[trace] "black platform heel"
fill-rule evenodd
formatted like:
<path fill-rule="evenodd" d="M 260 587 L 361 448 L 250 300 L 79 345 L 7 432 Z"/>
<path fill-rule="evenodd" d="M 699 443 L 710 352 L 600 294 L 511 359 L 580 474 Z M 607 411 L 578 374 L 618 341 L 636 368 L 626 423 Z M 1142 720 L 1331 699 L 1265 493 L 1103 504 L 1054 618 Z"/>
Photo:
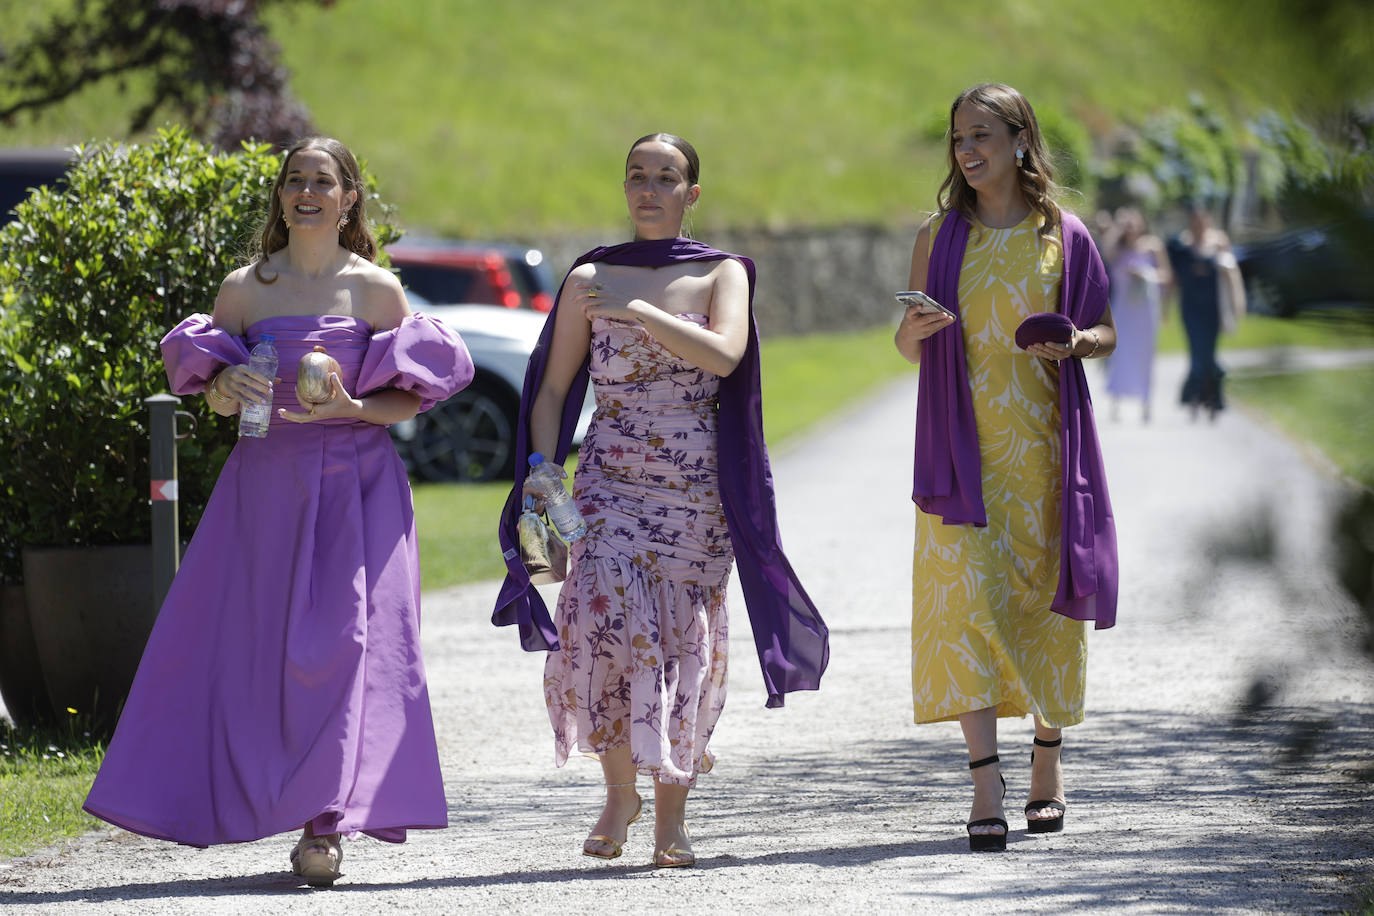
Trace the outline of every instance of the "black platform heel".
<path fill-rule="evenodd" d="M 1066 804 L 1054 799 L 1036 799 L 1027 803 L 1024 810 L 1027 816 L 1027 832 L 1033 834 L 1054 833 L 1063 831 L 1066 808 Z M 1055 809 L 1059 812 L 1055 818 L 1033 819 L 1029 817 L 1030 812 L 1045 808 Z M 1062 737 L 1053 741 L 1043 741 L 1037 737 L 1032 741 L 1035 746 L 1049 748 L 1062 746 Z M 1033 748 L 1031 755 L 1031 761 L 1033 766 L 1035 753 Z"/>
<path fill-rule="evenodd" d="M 1004 851 L 1006 847 L 1007 833 L 1009 829 L 1006 821 L 1001 818 L 984 818 L 968 822 L 965 828 L 970 831 L 968 836 L 970 851 Z M 970 770 L 994 763 L 998 763 L 1000 758 L 997 754 L 969 763 Z M 971 832 L 971 828 L 980 826 L 1001 826 L 1002 834 L 991 833 L 975 834 Z M 1002 783 L 1004 800 L 1006 792 L 1005 778 L 999 773 L 999 779 Z"/>

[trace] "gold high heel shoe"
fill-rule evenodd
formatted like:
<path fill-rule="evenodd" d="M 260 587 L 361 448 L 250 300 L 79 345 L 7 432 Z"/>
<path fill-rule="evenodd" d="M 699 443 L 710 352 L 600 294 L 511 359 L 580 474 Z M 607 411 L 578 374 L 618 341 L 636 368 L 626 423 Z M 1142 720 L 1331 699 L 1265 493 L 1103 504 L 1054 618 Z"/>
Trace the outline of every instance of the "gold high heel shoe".
<path fill-rule="evenodd" d="M 305 878 L 308 885 L 312 887 L 330 887 L 341 874 L 340 869 L 343 858 L 339 833 L 325 836 L 302 837 L 293 849 L 290 855 L 293 874 Z"/>
<path fill-rule="evenodd" d="M 656 867 L 661 868 L 689 867 L 694 865 L 696 861 L 693 851 L 672 847 L 667 849 L 655 851 L 652 864 Z M 690 837 L 690 833 L 685 823 L 682 830 Z"/>
<path fill-rule="evenodd" d="M 613 859 L 622 855 L 622 843 L 607 835 L 594 834 L 588 836 L 584 841 L 583 854 L 588 856 L 606 859 Z M 643 803 L 643 798 L 637 795 L 637 807 L 626 823 L 626 830 L 639 819 L 642 813 Z M 611 848 L 609 852 L 594 851 L 587 848 L 588 843 L 608 844 Z M 622 784 L 607 784 L 607 788 L 614 788 L 634 786 L 634 782 Z"/>

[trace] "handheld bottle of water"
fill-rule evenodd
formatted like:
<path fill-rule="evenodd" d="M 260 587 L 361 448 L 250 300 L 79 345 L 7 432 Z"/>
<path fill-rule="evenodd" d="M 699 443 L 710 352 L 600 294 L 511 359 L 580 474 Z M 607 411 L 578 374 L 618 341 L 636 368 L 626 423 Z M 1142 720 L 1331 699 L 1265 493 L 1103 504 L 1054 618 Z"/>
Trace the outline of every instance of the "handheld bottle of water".
<path fill-rule="evenodd" d="M 587 527 L 573 499 L 565 487 L 562 478 L 552 466 L 544 467 L 544 456 L 537 451 L 528 456 L 528 463 L 531 469 L 527 479 L 533 482 L 544 502 L 547 515 L 558 534 L 564 541 L 570 543 L 586 535 Z"/>
<path fill-rule="evenodd" d="M 272 404 L 269 396 L 268 402 L 254 402 L 246 403 L 241 406 L 238 433 L 240 437 L 250 437 L 261 438 L 267 435 L 271 416 Z M 252 351 L 248 368 L 252 371 L 270 380 L 275 378 L 278 362 L 278 357 L 274 345 L 275 336 L 264 334 Z"/>

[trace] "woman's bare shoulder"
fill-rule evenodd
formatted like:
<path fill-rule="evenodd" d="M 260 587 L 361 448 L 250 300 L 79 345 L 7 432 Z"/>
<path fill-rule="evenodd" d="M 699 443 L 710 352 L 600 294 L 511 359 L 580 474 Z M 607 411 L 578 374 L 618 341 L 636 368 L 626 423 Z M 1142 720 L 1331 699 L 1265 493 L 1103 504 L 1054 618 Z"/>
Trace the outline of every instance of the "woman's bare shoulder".
<path fill-rule="evenodd" d="M 596 262 L 586 262 L 575 267 L 568 272 L 568 280 L 586 280 L 594 278 L 598 272 L 598 266 Z"/>
<path fill-rule="evenodd" d="M 711 270 L 711 275 L 718 281 L 722 279 L 729 281 L 740 281 L 747 280 L 747 271 L 744 265 L 737 257 L 727 257 L 716 263 Z"/>
<path fill-rule="evenodd" d="M 246 317 L 251 313 L 252 307 L 258 300 L 262 284 L 254 274 L 254 264 L 249 264 L 235 270 L 225 277 L 222 282 L 213 307 L 213 319 L 216 326 L 235 334 L 241 334 L 247 323 Z"/>
<path fill-rule="evenodd" d="M 387 330 L 397 327 L 411 312 L 402 286 L 397 276 L 389 270 L 358 256 L 350 269 L 355 276 L 360 295 L 360 309 L 355 313 L 375 330 Z"/>

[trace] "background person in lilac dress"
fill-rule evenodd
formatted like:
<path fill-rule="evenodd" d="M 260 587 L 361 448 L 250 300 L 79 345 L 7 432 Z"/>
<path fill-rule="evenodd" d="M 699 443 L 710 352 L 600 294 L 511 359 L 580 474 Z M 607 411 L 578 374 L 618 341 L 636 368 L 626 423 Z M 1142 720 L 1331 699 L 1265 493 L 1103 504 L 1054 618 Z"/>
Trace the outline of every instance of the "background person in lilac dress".
<path fill-rule="evenodd" d="M 696 862 L 684 820 L 688 791 L 713 762 L 706 747 L 724 703 L 727 647 L 726 589 L 733 558 L 717 468 L 717 399 L 722 376 L 730 375 L 745 355 L 750 325 L 750 279 L 740 261 L 724 256 L 642 268 L 598 259 L 573 268 L 560 292 L 547 364 L 529 413 L 530 450 L 555 456 L 569 389 L 588 358 L 598 408 L 580 449 L 574 495 L 590 531 L 574 544 L 555 616 L 559 646 L 546 657 L 545 692 L 560 766 L 575 751 L 599 757 L 607 789 L 605 805 L 582 849 L 588 856 L 616 858 L 643 803 L 635 784 L 640 772 L 654 777 L 655 864 L 660 867 L 688 866 Z M 700 195 L 698 157 L 688 142 L 670 134 L 654 134 L 636 141 L 627 157 L 624 192 L 637 243 L 670 245 L 680 240 L 684 216 Z"/>
<path fill-rule="evenodd" d="M 276 408 L 266 438 L 241 438 L 227 459 L 154 628 L 113 739 L 85 805 L 86 811 L 133 832 L 195 846 L 250 841 L 305 826 L 290 859 L 293 871 L 314 886 L 333 883 L 342 860 L 340 835 L 361 833 L 400 843 L 409 829 L 446 827 L 447 813 L 420 649 L 418 561 L 410 485 L 386 428 L 462 389 L 472 379 L 473 365 L 461 340 L 437 321 L 411 314 L 396 276 L 374 264 L 376 246 L 365 224 L 363 187 L 355 157 L 337 140 L 309 137 L 288 151 L 274 187 L 256 261 L 225 278 L 211 315 L 190 315 L 162 340 L 170 387 L 178 394 L 204 393 L 217 414 L 230 418 L 248 401 L 268 398 Z M 340 363 L 328 402 L 307 408 L 295 398 L 296 363 L 319 344 Z M 265 333 L 276 336 L 279 378 L 267 379 L 246 369 L 249 350 Z"/>
<path fill-rule="evenodd" d="M 1106 362 L 1106 387 L 1113 400 L 1112 419 L 1119 417 L 1119 405 L 1122 397 L 1141 400 L 1143 420 L 1149 422 L 1152 371 L 1161 312 L 1162 293 L 1171 281 L 1168 259 L 1161 240 L 1150 233 L 1143 215 L 1135 207 L 1123 207 L 1117 211 L 1104 241 L 1104 252 L 1110 278 L 1112 314 L 1117 327 L 1118 345 Z"/>

